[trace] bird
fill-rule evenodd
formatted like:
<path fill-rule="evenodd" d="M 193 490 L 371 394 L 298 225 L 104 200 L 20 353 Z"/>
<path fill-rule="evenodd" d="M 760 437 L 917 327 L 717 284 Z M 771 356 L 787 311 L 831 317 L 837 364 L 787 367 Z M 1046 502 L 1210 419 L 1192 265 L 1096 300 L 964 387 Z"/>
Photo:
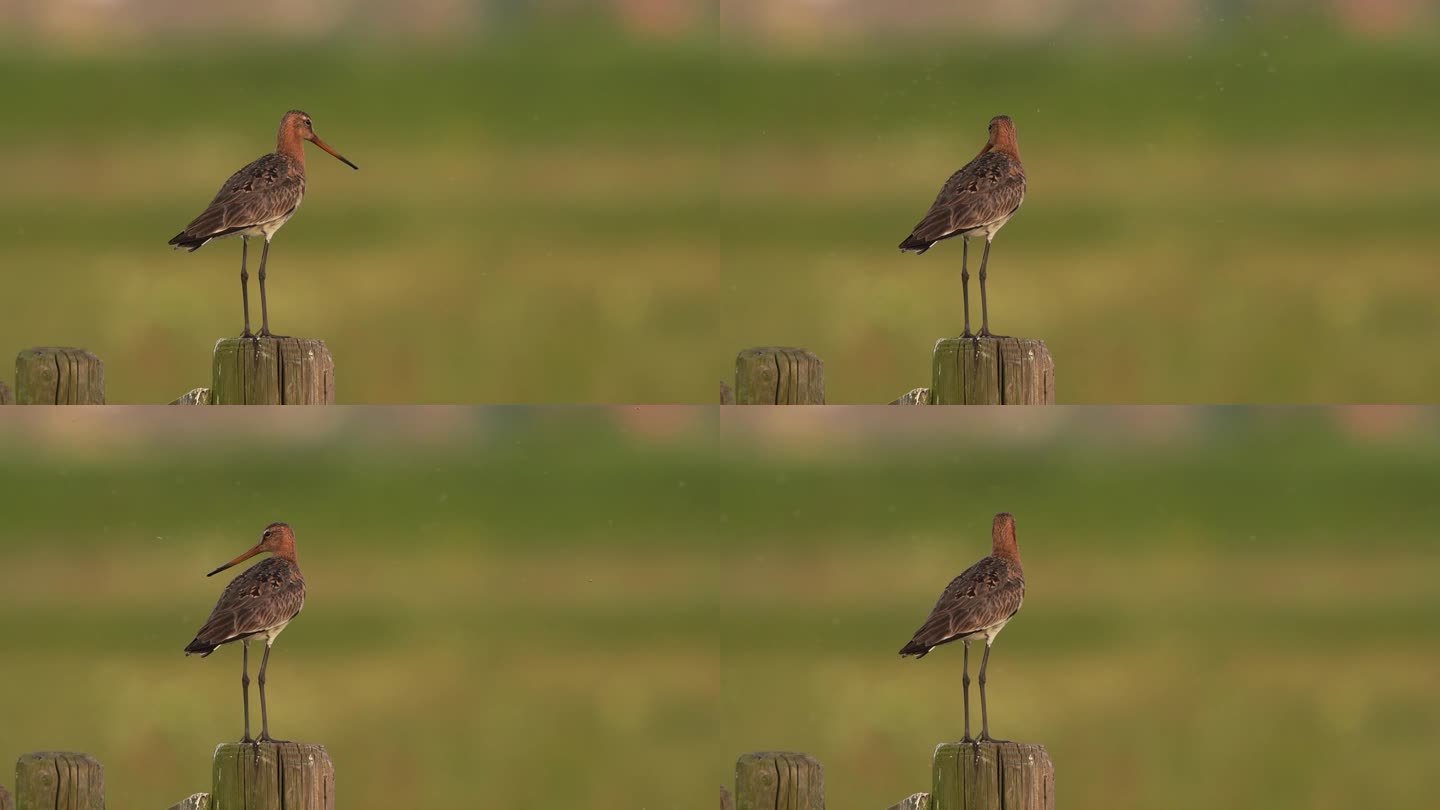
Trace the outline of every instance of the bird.
<path fill-rule="evenodd" d="M 288 523 L 276 522 L 265 527 L 260 541 L 252 548 L 206 575 L 212 576 L 263 552 L 269 552 L 271 556 L 254 565 L 238 576 L 225 588 L 208 618 L 185 649 L 186 655 L 197 654 L 205 658 L 222 645 L 238 641 L 242 646 L 242 688 L 244 711 L 244 734 L 241 743 L 282 742 L 269 735 L 266 695 L 267 666 L 271 648 L 276 638 L 301 611 L 305 600 L 305 582 L 296 558 L 294 533 Z M 249 643 L 263 639 L 265 647 L 258 675 L 262 728 L 259 738 L 252 738 L 250 732 L 248 654 Z"/>
<path fill-rule="evenodd" d="M 988 305 L 986 285 L 988 257 L 994 236 L 1018 211 L 1026 193 L 1026 177 L 1019 152 L 1014 122 L 1008 115 L 991 118 L 987 143 L 977 156 L 947 180 L 929 210 L 899 247 L 902 252 L 912 251 L 920 256 L 940 241 L 958 236 L 962 238 L 962 291 L 965 323 L 962 337 L 974 337 L 970 325 L 968 289 L 968 240 L 973 237 L 984 237 L 985 245 L 979 272 L 982 312 L 981 338 L 992 336 L 988 326 Z"/>
<path fill-rule="evenodd" d="M 991 645 L 1007 623 L 1021 608 L 1025 589 L 1024 574 L 1015 534 L 1015 519 L 1010 513 L 1000 513 L 994 516 L 992 527 L 992 552 L 951 581 L 942 593 L 928 617 L 898 654 L 922 658 L 937 646 L 959 640 L 964 644 L 963 693 L 965 732 L 962 742 L 1001 742 L 990 737 L 986 697 L 987 667 Z M 978 740 L 972 740 L 970 730 L 968 655 L 971 642 L 984 639 L 985 647 L 978 678 L 982 716 L 982 731 Z"/>
<path fill-rule="evenodd" d="M 263 156 L 234 173 L 222 186 L 207 208 L 167 243 L 176 249 L 197 250 L 211 240 L 239 234 L 242 240 L 241 282 L 245 324 L 241 338 L 254 338 L 249 322 L 247 257 L 249 237 L 264 238 L 258 274 L 262 308 L 262 326 L 258 337 L 282 337 L 269 332 L 266 292 L 266 266 L 271 239 L 296 211 L 304 196 L 306 181 L 303 141 L 309 141 L 355 170 L 359 167 L 336 151 L 315 133 L 311 117 L 302 110 L 292 109 L 283 116 L 278 130 L 276 151 Z"/>

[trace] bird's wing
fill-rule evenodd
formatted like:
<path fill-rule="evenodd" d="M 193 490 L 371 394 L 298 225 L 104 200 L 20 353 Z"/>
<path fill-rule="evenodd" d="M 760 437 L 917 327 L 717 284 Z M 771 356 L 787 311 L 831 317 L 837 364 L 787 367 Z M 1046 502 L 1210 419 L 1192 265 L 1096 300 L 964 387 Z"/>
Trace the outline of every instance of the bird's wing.
<path fill-rule="evenodd" d="M 913 231 L 912 240 L 932 242 L 959 231 L 980 227 L 1009 216 L 1019 207 L 1026 191 L 1026 179 L 1020 163 L 1005 153 L 990 151 L 979 156 L 954 174 L 947 180 L 931 207 Z"/>
<path fill-rule="evenodd" d="M 292 172 L 289 161 L 282 155 L 272 153 L 255 161 L 233 174 L 222 186 L 206 209 L 189 224 L 178 238 L 192 239 L 218 236 L 276 220 L 293 210 L 302 197 L 304 189 L 303 175 Z"/>
<path fill-rule="evenodd" d="M 954 579 L 943 592 L 926 621 L 914 635 L 910 646 L 929 648 L 994 625 L 1008 618 L 1018 610 L 1023 599 L 1024 587 L 1023 577 L 1005 560 L 991 556 L 983 559 Z"/>
<path fill-rule="evenodd" d="M 302 609 L 305 593 L 304 579 L 294 565 L 276 558 L 267 558 L 234 579 L 225 589 L 208 619 L 196 634 L 195 641 L 211 647 L 272 628 L 292 619 Z"/>

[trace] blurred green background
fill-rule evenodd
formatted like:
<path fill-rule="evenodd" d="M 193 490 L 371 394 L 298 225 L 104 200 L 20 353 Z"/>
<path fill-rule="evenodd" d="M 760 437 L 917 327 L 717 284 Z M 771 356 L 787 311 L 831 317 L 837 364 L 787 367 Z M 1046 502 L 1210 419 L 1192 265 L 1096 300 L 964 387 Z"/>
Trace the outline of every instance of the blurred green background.
<path fill-rule="evenodd" d="M 326 338 L 335 354 L 344 402 L 713 402 L 741 347 L 801 344 L 825 358 L 832 402 L 884 402 L 927 381 L 933 341 L 960 331 L 959 248 L 945 244 L 920 259 L 895 250 L 948 175 L 979 151 L 991 115 L 1013 115 L 1031 180 L 1027 205 L 996 241 L 990 283 L 996 331 L 1047 339 L 1057 360 L 1063 402 L 1267 402 L 1430 401 L 1440 397 L 1440 374 L 1414 348 L 1440 341 L 1436 318 L 1440 159 L 1434 147 L 1440 79 L 1440 29 L 1433 6 L 1408 0 L 1202 3 L 909 3 L 882 14 L 866 2 L 708 2 L 336 2 L 304 12 L 267 0 L 245 13 L 220 8 L 0 1 L 0 83 L 8 89 L 0 133 L 0 263 L 7 275 L 0 353 L 49 344 L 83 345 L 104 358 L 113 402 L 163 402 L 207 381 L 213 340 L 240 332 L 237 243 L 222 240 L 188 256 L 165 247 L 233 170 L 270 149 L 280 114 L 296 105 L 313 114 L 319 133 L 363 168 L 355 173 L 312 148 L 306 205 L 275 240 L 269 275 L 276 331 Z"/>
<path fill-rule="evenodd" d="M 234 649 L 199 661 L 180 654 L 222 587 L 202 574 L 252 544 L 270 519 L 294 524 L 311 599 L 275 647 L 270 686 L 276 734 L 330 746 L 344 807 L 515 806 L 534 800 L 599 810 L 709 806 L 743 751 L 806 750 L 826 764 L 829 807 L 876 810 L 927 787 L 934 744 L 960 737 L 959 650 L 944 647 L 920 662 L 895 657 L 950 578 L 988 551 L 989 517 L 1001 509 L 1016 513 L 1029 586 L 1024 610 L 997 641 L 989 674 L 993 732 L 1050 747 L 1065 808 L 1422 807 L 1428 766 L 1440 753 L 1440 709 L 1432 698 L 1440 653 L 1435 574 L 1440 568 L 1440 411 L 1432 409 L 1068 409 L 1016 412 L 873 409 L 352 409 L 230 417 L 220 438 L 208 408 L 150 414 L 115 408 L 28 410 L 0 423 L 0 661 L 0 763 L 45 747 L 85 750 L 104 761 L 114 807 L 161 807 L 206 786 L 212 745 L 240 736 Z"/>

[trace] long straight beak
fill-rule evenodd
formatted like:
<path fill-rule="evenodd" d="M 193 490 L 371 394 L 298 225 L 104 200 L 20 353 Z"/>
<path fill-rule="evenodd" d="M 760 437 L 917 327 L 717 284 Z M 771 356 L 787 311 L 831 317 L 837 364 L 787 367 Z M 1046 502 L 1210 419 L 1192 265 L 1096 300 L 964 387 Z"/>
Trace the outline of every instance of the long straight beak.
<path fill-rule="evenodd" d="M 332 148 L 317 135 L 314 135 L 311 141 L 319 147 L 353 169 L 358 170 L 359 167 Z"/>
<path fill-rule="evenodd" d="M 257 544 L 256 546 L 247 551 L 230 561 L 220 566 L 206 575 L 208 577 L 216 574 L 250 558 L 263 551 L 262 545 Z"/>

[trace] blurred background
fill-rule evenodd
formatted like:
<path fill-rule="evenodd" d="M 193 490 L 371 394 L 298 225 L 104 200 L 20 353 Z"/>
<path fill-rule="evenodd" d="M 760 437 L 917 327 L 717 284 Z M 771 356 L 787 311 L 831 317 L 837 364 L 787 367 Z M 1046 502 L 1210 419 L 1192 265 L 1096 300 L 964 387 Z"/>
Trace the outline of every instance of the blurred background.
<path fill-rule="evenodd" d="M 1440 409 L 1105 408 L 1032 411 L 909 409 L 741 409 L 348 409 L 229 417 L 222 437 L 208 408 L 138 414 L 131 409 L 25 409 L 0 423 L 0 651 L 7 691 L 0 699 L 0 764 L 33 749 L 80 749 L 102 760 L 114 807 L 162 807 L 206 786 L 212 746 L 240 735 L 235 649 L 199 661 L 180 654 L 223 586 L 202 574 L 251 545 L 271 519 L 294 524 L 310 601 L 276 645 L 269 688 L 276 734 L 329 745 L 345 807 L 437 806 L 484 792 L 489 807 L 521 806 L 539 792 L 555 804 L 606 810 L 710 806 L 743 751 L 804 750 L 825 763 L 830 807 L 875 810 L 928 787 L 933 746 L 961 736 L 960 651 L 946 646 L 919 662 L 895 656 L 951 578 L 987 552 L 993 512 L 1016 513 L 1028 584 L 1025 608 L 996 643 L 989 674 L 993 733 L 1050 747 L 1065 808 L 1416 807 L 1429 795 L 1426 768 L 1440 753 L 1435 571 L 1440 570 Z"/>
<path fill-rule="evenodd" d="M 1148 0 L 865 3 L 860 0 L 340 0 L 317 4 L 259 0 L 239 6 L 158 0 L 0 0 L 0 83 L 8 89 L 0 136 L 0 258 L 7 280 L 0 357 L 32 345 L 81 344 L 106 360 L 112 401 L 161 403 L 206 382 L 214 339 L 239 333 L 238 244 L 222 240 L 190 256 L 165 247 L 233 171 L 270 149 L 283 111 L 304 107 L 323 136 L 363 168 L 356 173 L 312 148 L 306 206 L 276 240 L 269 277 L 276 331 L 325 338 L 336 355 L 341 399 L 352 402 L 712 402 L 738 348 L 801 344 L 825 359 L 832 402 L 884 402 L 928 381 L 933 341 L 960 331 L 959 249 L 949 243 L 918 259 L 895 250 L 950 173 L 980 150 L 991 115 L 1013 115 L 1030 176 L 1027 206 L 995 243 L 990 287 L 996 331 L 1049 340 L 1064 402 L 1239 402 L 1427 401 L 1440 397 L 1440 375 L 1414 347 L 1440 341 L 1435 301 L 1440 160 L 1434 147 L 1440 79 L 1440 11 L 1424 0 Z"/>

